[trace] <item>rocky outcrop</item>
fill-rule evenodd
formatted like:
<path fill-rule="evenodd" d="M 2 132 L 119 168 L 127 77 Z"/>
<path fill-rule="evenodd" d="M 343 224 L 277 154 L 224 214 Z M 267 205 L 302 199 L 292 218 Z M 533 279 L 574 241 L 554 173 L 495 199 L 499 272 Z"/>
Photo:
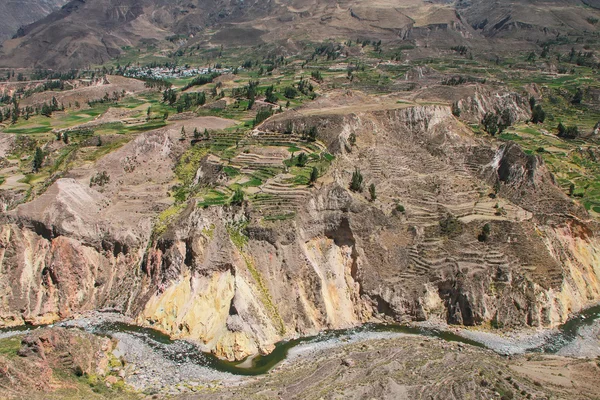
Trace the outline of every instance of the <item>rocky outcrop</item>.
<path fill-rule="evenodd" d="M 487 112 L 500 114 L 506 110 L 509 114 L 512 122 L 525 121 L 531 119 L 531 110 L 528 98 L 512 92 L 496 92 L 482 86 L 478 86 L 475 94 L 459 100 L 454 104 L 455 114 L 459 114 L 460 118 L 471 123 L 479 124 Z"/>
<path fill-rule="evenodd" d="M 207 349 L 222 357 L 238 359 L 257 352 L 269 352 L 276 341 L 300 334 L 314 334 L 322 330 L 351 327 L 369 319 L 370 311 L 360 293 L 359 285 L 356 281 L 356 254 L 351 232 L 347 220 L 340 220 L 338 215 L 325 215 L 307 225 L 306 231 L 283 226 L 264 229 L 251 225 L 243 210 L 196 210 L 176 224 L 176 228 L 159 240 L 149 254 L 145 270 L 160 289 L 144 304 L 139 320 L 167 332 L 173 336 L 192 338 L 204 343 Z"/>
<path fill-rule="evenodd" d="M 89 377 L 105 376 L 110 370 L 109 362 L 113 348 L 113 344 L 110 339 L 97 336 L 75 329 L 52 328 L 38 330 L 23 337 L 20 348 L 14 356 L 7 354 L 0 355 L 0 387 L 3 391 L 3 398 L 38 398 L 38 394 L 47 393 L 60 388 L 64 377 L 71 379 L 85 375 Z M 69 387 L 74 386 L 70 381 Z"/>
<path fill-rule="evenodd" d="M 277 341 L 330 329 L 345 328 L 376 320 L 404 321 L 440 318 L 452 324 L 472 325 L 553 327 L 565 321 L 569 315 L 600 299 L 600 250 L 595 223 L 559 189 L 540 158 L 525 154 L 516 144 L 494 144 L 475 136 L 443 106 L 421 106 L 330 116 L 324 114 L 275 119 L 260 128 L 275 131 L 292 123 L 295 127 L 318 126 L 319 134 L 336 158 L 331 170 L 307 191 L 293 219 L 265 220 L 251 201 L 237 207 L 198 207 L 192 200 L 161 230 L 144 229 L 150 222 L 147 215 L 160 209 L 159 183 L 144 204 L 146 214 L 131 216 L 131 210 L 140 210 L 138 201 L 119 200 L 125 188 L 147 187 L 147 169 L 156 170 L 155 181 L 172 182 L 172 164 L 183 151 L 178 129 L 147 133 L 96 164 L 110 171 L 111 183 L 100 194 L 82 184 L 92 173 L 76 172 L 84 178 L 58 181 L 46 195 L 18 208 L 3 226 L 0 238 L 1 317 L 4 325 L 57 320 L 81 311 L 107 307 L 115 308 L 174 337 L 193 339 L 218 356 L 232 360 L 271 351 Z M 353 169 L 359 167 L 366 183 L 377 186 L 377 199 L 371 202 L 365 194 L 347 189 Z M 136 229 L 120 225 L 115 216 L 132 221 Z M 255 131 L 251 140 L 259 141 L 261 131 Z M 347 139 L 352 133 L 357 138 L 354 146 Z M 112 204 L 101 206 L 103 196 Z M 107 208 L 95 212 L 94 205 Z"/>

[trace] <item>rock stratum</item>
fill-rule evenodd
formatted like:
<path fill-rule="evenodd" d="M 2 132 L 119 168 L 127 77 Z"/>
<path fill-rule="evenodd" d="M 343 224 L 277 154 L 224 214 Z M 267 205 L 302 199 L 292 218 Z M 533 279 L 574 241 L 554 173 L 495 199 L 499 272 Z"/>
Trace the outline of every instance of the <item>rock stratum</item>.
<path fill-rule="evenodd" d="M 597 223 L 559 189 L 539 156 L 526 154 L 514 143 L 500 143 L 478 137 L 451 113 L 450 106 L 392 103 L 368 105 L 358 94 L 338 94 L 347 106 L 327 109 L 328 95 L 295 112 L 279 113 L 248 134 L 244 140 L 268 149 L 287 127 L 318 126 L 317 144 L 336 156 L 328 172 L 312 187 L 288 187 L 276 175 L 259 188 L 266 196 L 264 203 L 247 201 L 241 206 L 199 207 L 194 200 L 179 206 L 176 213 L 167 213 L 177 160 L 193 145 L 180 137 L 181 123 L 189 129 L 226 124 L 217 118 L 199 117 L 145 133 L 91 165 L 74 169 L 51 185 L 45 193 L 3 215 L 0 230 L 0 320 L 3 326 L 50 323 L 89 310 L 112 308 L 174 337 L 193 339 L 219 357 L 233 360 L 270 351 L 283 339 L 383 320 L 403 322 L 442 319 L 452 324 L 504 327 L 557 327 L 573 313 L 600 300 L 600 247 Z M 216 184 L 223 179 L 223 161 L 207 155 L 197 164 L 196 180 Z M 499 95 L 481 102 L 476 95 L 462 104 L 476 105 L 464 115 L 476 114 L 509 97 Z M 365 189 L 363 193 L 348 190 L 355 166 L 363 172 Z M 109 171 L 111 181 L 103 187 L 90 187 L 90 179 L 99 171 Z M 516 119 L 525 114 L 526 101 L 512 101 L 511 111 Z M 371 202 L 366 186 L 375 182 L 378 196 Z M 292 217 L 264 218 L 274 208 Z"/>

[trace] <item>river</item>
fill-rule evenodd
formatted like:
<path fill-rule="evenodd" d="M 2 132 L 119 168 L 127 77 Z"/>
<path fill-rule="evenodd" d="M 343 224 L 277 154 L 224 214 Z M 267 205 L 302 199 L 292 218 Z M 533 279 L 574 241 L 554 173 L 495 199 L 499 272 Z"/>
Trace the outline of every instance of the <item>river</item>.
<path fill-rule="evenodd" d="M 376 324 L 368 324 L 350 329 L 325 331 L 317 335 L 279 342 L 269 355 L 260 355 L 238 362 L 231 362 L 220 359 L 209 353 L 202 352 L 197 344 L 186 340 L 173 340 L 168 336 L 156 330 L 116 320 L 112 318 L 105 322 L 102 317 L 61 322 L 58 326 L 75 326 L 96 334 L 109 336 L 121 340 L 125 337 L 141 343 L 165 360 L 176 365 L 193 365 L 218 372 L 236 375 L 264 375 L 279 363 L 287 358 L 290 350 L 307 346 L 334 345 L 384 336 L 403 335 L 419 335 L 486 348 L 505 354 L 533 353 L 538 352 L 557 354 L 574 347 L 577 341 L 585 341 L 588 345 L 583 349 L 589 349 L 590 342 L 600 354 L 597 337 L 600 330 L 600 304 L 575 315 L 557 329 L 524 334 L 514 338 L 489 332 L 460 329 L 451 330 L 440 328 L 420 326 Z M 19 327 L 17 328 L 0 329 L 0 338 L 22 334 L 35 327 Z M 567 351 L 565 355 L 585 356 L 587 354 L 572 354 Z M 596 357 L 595 353 L 589 357 Z"/>

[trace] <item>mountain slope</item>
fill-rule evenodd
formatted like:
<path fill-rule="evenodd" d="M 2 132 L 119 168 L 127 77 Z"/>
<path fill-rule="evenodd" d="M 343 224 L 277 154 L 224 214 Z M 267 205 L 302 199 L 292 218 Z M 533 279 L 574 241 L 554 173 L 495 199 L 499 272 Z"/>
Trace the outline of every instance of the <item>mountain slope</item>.
<path fill-rule="evenodd" d="M 446 47 L 468 41 L 470 45 L 477 46 L 479 42 L 488 47 L 487 38 L 494 37 L 531 41 L 554 38 L 558 33 L 578 33 L 597 30 L 596 26 L 585 19 L 599 13 L 578 0 L 558 0 L 523 2 L 500 0 L 492 3 L 480 0 L 470 2 L 436 3 L 414 0 L 399 3 L 389 0 L 380 0 L 374 3 L 357 0 L 334 2 L 319 2 L 308 0 L 256 2 L 138 0 L 98 0 L 92 1 L 74 0 L 62 9 L 25 28 L 19 38 L 7 41 L 2 49 L 1 66 L 15 67 L 32 65 L 51 68 L 70 68 L 101 64 L 122 54 L 127 47 L 144 49 L 150 46 L 159 50 L 193 46 L 213 47 L 223 44 L 230 47 L 254 45 L 264 42 L 320 41 L 332 38 L 348 38 L 363 37 L 387 41 L 420 40 L 430 41 L 433 47 Z M 166 39 L 177 34 L 180 40 L 175 44 Z"/>
<path fill-rule="evenodd" d="M 29 0 L 25 1 L 7 0 L 0 3 L 0 20 L 3 22 L 0 25 L 0 43 L 10 38 L 15 35 L 20 27 L 30 24 L 46 16 L 52 12 L 58 9 L 68 1 L 66 0 Z"/>

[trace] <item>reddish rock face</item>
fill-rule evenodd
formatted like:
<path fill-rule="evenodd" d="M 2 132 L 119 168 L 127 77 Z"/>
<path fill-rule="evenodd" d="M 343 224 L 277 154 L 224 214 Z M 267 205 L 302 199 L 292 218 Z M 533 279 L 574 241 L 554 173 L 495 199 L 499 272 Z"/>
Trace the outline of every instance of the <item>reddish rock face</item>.
<path fill-rule="evenodd" d="M 196 207 L 193 200 L 161 226 L 156 221 L 165 207 L 166 187 L 174 180 L 173 169 L 186 146 L 179 141 L 180 127 L 148 132 L 98 161 L 96 167 L 109 171 L 110 183 L 97 193 L 81 182 L 90 181 L 90 170 L 70 171 L 81 178 L 60 179 L 44 194 L 10 212 L 0 229 L 0 320 L 3 325 L 50 322 L 88 310 L 113 308 L 178 338 L 193 338 L 221 357 L 233 359 L 271 350 L 274 343 L 291 337 L 358 325 L 377 317 L 397 321 L 441 318 L 451 324 L 552 327 L 600 297 L 600 252 L 594 222 L 558 188 L 541 159 L 525 154 L 516 144 L 494 145 L 478 139 L 453 117 L 449 108 L 437 105 L 408 107 L 331 116 L 316 113 L 293 117 L 293 122 L 274 118 L 263 129 L 276 132 L 289 122 L 298 127 L 315 125 L 337 157 L 333 172 L 320 185 L 297 190 L 278 183 L 267 187 L 273 197 L 287 195 L 284 206 L 295 210 L 291 220 L 264 221 L 260 203 L 233 207 Z M 378 181 L 378 201 L 370 201 L 346 188 L 356 165 L 361 168 L 367 182 Z M 46 349 L 32 341 L 29 352 L 47 357 Z M 347 140 L 352 132 L 363 150 L 348 149 Z M 128 161 L 137 154 L 139 161 L 133 169 Z M 398 197 L 405 208 L 401 213 L 396 207 Z M 272 134 L 258 132 L 255 141 Z M 261 207 L 281 207 L 275 202 Z M 479 241 L 483 228 L 489 233 Z"/>

